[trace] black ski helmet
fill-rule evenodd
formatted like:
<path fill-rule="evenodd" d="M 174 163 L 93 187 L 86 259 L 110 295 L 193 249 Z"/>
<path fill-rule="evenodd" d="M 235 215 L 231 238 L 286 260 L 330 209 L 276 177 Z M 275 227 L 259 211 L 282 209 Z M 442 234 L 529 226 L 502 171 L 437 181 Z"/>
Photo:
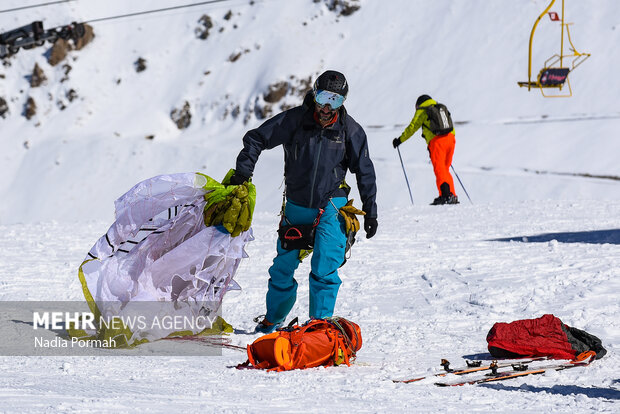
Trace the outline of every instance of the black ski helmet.
<path fill-rule="evenodd" d="M 313 90 L 316 95 L 317 90 L 324 90 L 336 93 L 346 98 L 348 93 L 348 83 L 345 77 L 342 73 L 331 70 L 326 71 L 317 78 L 313 86 Z"/>
<path fill-rule="evenodd" d="M 421 104 L 427 100 L 432 99 L 429 95 L 423 94 L 418 97 L 416 102 L 415 107 L 418 108 Z"/>

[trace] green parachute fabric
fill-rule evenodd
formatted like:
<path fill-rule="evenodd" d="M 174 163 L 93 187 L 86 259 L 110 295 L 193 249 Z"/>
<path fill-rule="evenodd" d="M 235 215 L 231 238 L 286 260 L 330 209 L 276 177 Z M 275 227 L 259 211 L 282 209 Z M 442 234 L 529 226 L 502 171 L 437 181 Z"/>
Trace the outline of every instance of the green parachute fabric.
<path fill-rule="evenodd" d="M 256 197 L 255 187 L 250 183 L 239 186 L 227 186 L 201 173 L 180 173 L 153 177 L 137 184 L 115 202 L 115 221 L 91 249 L 79 269 L 78 274 L 89 307 L 94 316 L 96 332 L 69 329 L 70 336 L 86 339 L 114 340 L 119 347 L 129 347 L 170 336 L 230 332 L 233 328 L 217 315 L 226 291 L 241 289 L 233 279 L 242 258 L 248 257 L 244 250 L 245 244 L 253 239 L 250 225 Z M 177 326 L 123 323 L 144 314 L 145 310 L 155 316 L 195 319 L 198 315 L 215 322 L 210 329 L 191 328 L 179 331 Z M 217 221 L 210 217 L 206 226 L 207 206 L 216 208 L 226 220 Z M 99 323 L 120 317 L 121 325 Z M 234 170 L 222 181 L 227 183 Z M 228 212 L 234 207 L 236 212 Z M 241 218 L 242 207 L 245 211 Z"/>

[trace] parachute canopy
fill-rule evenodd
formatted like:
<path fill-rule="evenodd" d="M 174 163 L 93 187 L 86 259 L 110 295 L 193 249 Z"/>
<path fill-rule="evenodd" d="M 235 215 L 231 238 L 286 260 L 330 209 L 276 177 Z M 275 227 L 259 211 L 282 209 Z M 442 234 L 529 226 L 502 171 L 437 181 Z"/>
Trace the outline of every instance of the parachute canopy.
<path fill-rule="evenodd" d="M 176 334 L 187 335 L 198 334 L 204 326 L 179 330 L 177 326 L 152 325 L 147 323 L 132 326 L 126 322 L 145 312 L 144 302 L 157 305 L 148 307 L 149 317 L 164 316 L 187 317 L 190 321 L 201 315 L 213 321 L 226 292 L 241 288 L 233 279 L 242 258 L 248 257 L 244 250 L 245 244 L 253 239 L 250 226 L 255 197 L 255 188 L 250 182 L 240 186 L 226 186 L 201 173 L 180 173 L 154 177 L 138 183 L 115 202 L 116 220 L 91 249 L 79 269 L 79 276 L 87 302 L 97 321 L 120 317 L 123 322 L 122 327 L 111 327 L 99 323 L 95 337 L 99 339 L 114 338 L 126 347 Z M 86 332 L 69 331 L 71 335 L 85 338 Z M 204 225 L 207 218 L 210 225 Z"/>

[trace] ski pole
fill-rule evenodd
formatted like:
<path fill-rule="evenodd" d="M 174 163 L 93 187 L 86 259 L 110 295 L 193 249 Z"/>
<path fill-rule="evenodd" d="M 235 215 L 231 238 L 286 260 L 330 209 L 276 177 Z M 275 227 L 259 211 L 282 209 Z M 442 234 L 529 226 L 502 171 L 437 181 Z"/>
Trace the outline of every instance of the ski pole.
<path fill-rule="evenodd" d="M 464 191 L 471 204 L 473 205 L 473 203 L 470 197 L 461 180 L 453 166 L 451 164 L 451 167 L 460 184 Z"/>
<path fill-rule="evenodd" d="M 411 190 L 410 186 L 406 172 L 402 158 L 399 147 L 395 147 L 398 151 L 398 153 L 400 161 L 403 171 L 406 181 L 409 192 L 410 197 L 412 205 L 414 204 Z"/>

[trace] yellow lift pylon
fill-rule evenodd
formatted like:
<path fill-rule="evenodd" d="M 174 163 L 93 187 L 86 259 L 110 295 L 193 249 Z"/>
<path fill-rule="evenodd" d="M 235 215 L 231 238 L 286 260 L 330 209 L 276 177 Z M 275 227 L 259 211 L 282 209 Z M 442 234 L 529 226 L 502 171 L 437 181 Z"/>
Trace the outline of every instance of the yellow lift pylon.
<path fill-rule="evenodd" d="M 581 53 L 577 51 L 570 37 L 569 26 L 573 23 L 566 23 L 564 17 L 564 0 L 562 0 L 562 7 L 561 18 L 554 12 L 549 12 L 556 0 L 552 1 L 536 20 L 532 29 L 529 42 L 528 67 L 528 81 L 524 82 L 518 82 L 519 87 L 527 87 L 529 92 L 533 88 L 539 88 L 544 97 L 568 97 L 572 96 L 572 90 L 568 76 L 570 72 L 580 65 L 591 56 L 589 53 Z M 534 33 L 539 22 L 547 13 L 552 21 L 561 21 L 561 30 L 560 53 L 552 56 L 544 62 L 544 66 L 540 71 L 535 81 L 532 81 L 532 49 Z M 562 92 L 562 90 L 566 84 L 568 87 L 568 94 L 548 94 L 544 91 L 555 88 Z M 565 28 L 568 41 L 571 47 L 569 49 L 572 53 L 568 55 L 564 55 L 564 34 Z M 570 66 L 564 66 L 564 59 L 571 59 Z"/>

